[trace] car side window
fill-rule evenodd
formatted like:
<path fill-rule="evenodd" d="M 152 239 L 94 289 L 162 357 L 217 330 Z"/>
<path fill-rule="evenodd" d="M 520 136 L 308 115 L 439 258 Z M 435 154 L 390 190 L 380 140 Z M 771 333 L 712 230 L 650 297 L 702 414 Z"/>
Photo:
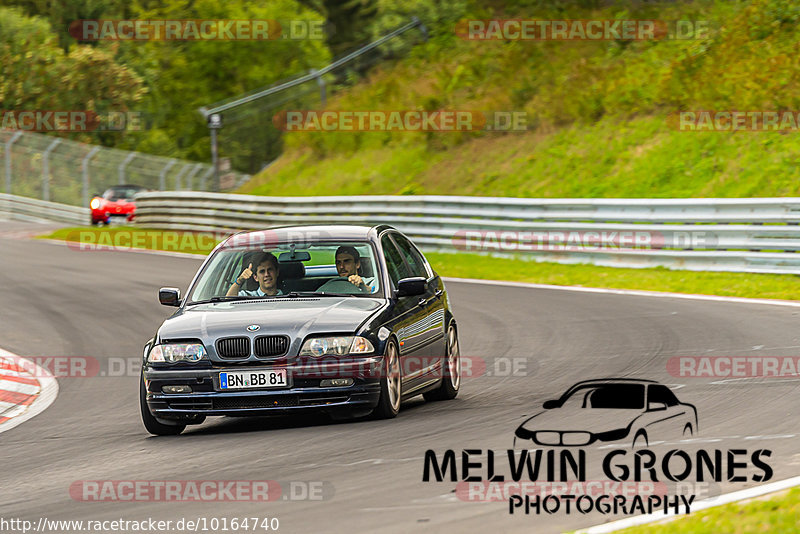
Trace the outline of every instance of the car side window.
<path fill-rule="evenodd" d="M 664 403 L 668 406 L 674 406 L 680 403 L 670 389 L 662 385 L 649 385 L 649 395 L 648 402 L 657 402 Z"/>
<path fill-rule="evenodd" d="M 421 254 L 409 240 L 400 234 L 394 234 L 393 237 L 400 251 L 410 267 L 412 272 L 411 276 L 416 276 L 428 279 L 429 275 L 425 265 L 425 261 Z"/>
<path fill-rule="evenodd" d="M 413 276 L 410 273 L 399 252 L 392 241 L 387 234 L 381 238 L 381 243 L 386 261 L 388 273 L 391 280 L 395 288 L 397 287 L 399 280 Z"/>

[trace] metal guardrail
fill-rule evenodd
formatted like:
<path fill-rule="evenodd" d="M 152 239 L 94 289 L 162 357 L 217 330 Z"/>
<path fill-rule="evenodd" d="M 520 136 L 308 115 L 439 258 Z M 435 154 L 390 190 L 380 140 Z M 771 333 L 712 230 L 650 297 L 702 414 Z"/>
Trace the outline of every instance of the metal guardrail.
<path fill-rule="evenodd" d="M 193 192 L 156 192 L 137 196 L 137 225 L 192 231 L 233 231 L 282 225 L 313 224 L 391 224 L 405 233 L 426 250 L 455 252 L 464 251 L 520 256 L 530 260 L 566 263 L 583 263 L 619 267 L 667 267 L 673 269 L 744 272 L 800 274 L 800 198 L 710 199 L 533 199 L 439 196 L 269 197 Z"/>
<path fill-rule="evenodd" d="M 87 225 L 90 220 L 90 209 L 14 195 L 0 194 L 0 219 L 29 220 L 50 220 L 79 225 Z"/>

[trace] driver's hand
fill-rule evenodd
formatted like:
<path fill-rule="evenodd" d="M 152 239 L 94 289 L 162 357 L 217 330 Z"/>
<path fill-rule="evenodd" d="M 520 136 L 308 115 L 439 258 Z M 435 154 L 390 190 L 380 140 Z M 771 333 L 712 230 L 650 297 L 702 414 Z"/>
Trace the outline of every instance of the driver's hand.
<path fill-rule="evenodd" d="M 237 279 L 237 281 L 241 279 L 245 281 L 253 277 L 252 267 L 252 263 L 250 263 L 248 267 L 241 273 Z"/>
<path fill-rule="evenodd" d="M 355 274 L 348 277 L 348 281 L 352 283 L 358 287 L 365 286 L 367 285 L 365 284 L 364 284 L 363 280 L 359 275 Z"/>

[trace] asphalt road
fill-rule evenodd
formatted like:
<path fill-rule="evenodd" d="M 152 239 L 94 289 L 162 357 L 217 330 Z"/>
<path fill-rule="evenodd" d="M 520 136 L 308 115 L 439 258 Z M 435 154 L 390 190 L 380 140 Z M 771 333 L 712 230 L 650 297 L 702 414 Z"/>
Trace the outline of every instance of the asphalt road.
<path fill-rule="evenodd" d="M 448 287 L 459 324 L 462 355 L 485 359 L 494 375 L 506 368 L 501 362 L 518 361 L 517 376 L 483 376 L 464 379 L 458 399 L 442 403 L 408 402 L 395 420 L 333 423 L 323 418 L 282 419 L 211 419 L 177 437 L 150 437 L 139 420 L 137 374 L 59 379 L 60 392 L 56 402 L 43 413 L 0 436 L 0 518 L 114 520 L 238 517 L 278 517 L 281 532 L 452 532 L 519 531 L 552 532 L 586 526 L 617 518 L 595 514 L 509 515 L 507 502 L 485 503 L 464 502 L 455 497 L 453 482 L 422 482 L 424 451 L 475 449 L 503 451 L 511 447 L 514 429 L 548 399 L 556 397 L 578 380 L 612 376 L 654 379 L 672 385 L 681 400 L 697 405 L 701 430 L 695 441 L 654 445 L 655 452 L 672 448 L 769 449 L 774 481 L 800 475 L 798 378 L 722 381 L 715 379 L 679 379 L 666 372 L 666 361 L 677 356 L 800 356 L 800 308 L 764 305 L 491 286 L 450 282 Z M 60 245 L 5 235 L 31 226 L 3 221 L 0 225 L 0 346 L 21 356 L 87 356 L 99 360 L 101 370 L 108 370 L 112 359 L 140 357 L 143 345 L 171 310 L 157 304 L 157 289 L 162 286 L 186 287 L 199 264 L 198 259 L 126 252 L 80 252 Z M 240 480 L 325 481 L 326 493 L 322 501 L 232 502 L 219 503 L 83 502 L 70 498 L 69 487 L 80 480 Z M 719 489 L 726 492 L 755 485 L 748 483 L 723 483 Z"/>

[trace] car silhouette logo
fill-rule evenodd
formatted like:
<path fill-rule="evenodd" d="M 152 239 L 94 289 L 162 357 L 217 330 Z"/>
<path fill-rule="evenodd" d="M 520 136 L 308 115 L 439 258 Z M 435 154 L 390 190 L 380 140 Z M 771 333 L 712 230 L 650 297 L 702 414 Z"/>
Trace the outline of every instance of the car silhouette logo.
<path fill-rule="evenodd" d="M 259 330 L 260 328 L 260 326 L 255 324 L 247 326 L 247 330 L 250 332 L 254 332 Z"/>
<path fill-rule="evenodd" d="M 655 381 L 620 378 L 609 378 L 580 382 L 572 386 L 558 399 L 546 401 L 543 405 L 543 411 L 527 419 L 515 430 L 515 445 L 562 446 L 585 446 L 597 442 L 626 441 L 632 443 L 633 447 L 648 446 L 652 440 L 681 439 L 694 436 L 698 430 L 697 410 L 693 405 L 679 401 L 668 387 Z"/>

